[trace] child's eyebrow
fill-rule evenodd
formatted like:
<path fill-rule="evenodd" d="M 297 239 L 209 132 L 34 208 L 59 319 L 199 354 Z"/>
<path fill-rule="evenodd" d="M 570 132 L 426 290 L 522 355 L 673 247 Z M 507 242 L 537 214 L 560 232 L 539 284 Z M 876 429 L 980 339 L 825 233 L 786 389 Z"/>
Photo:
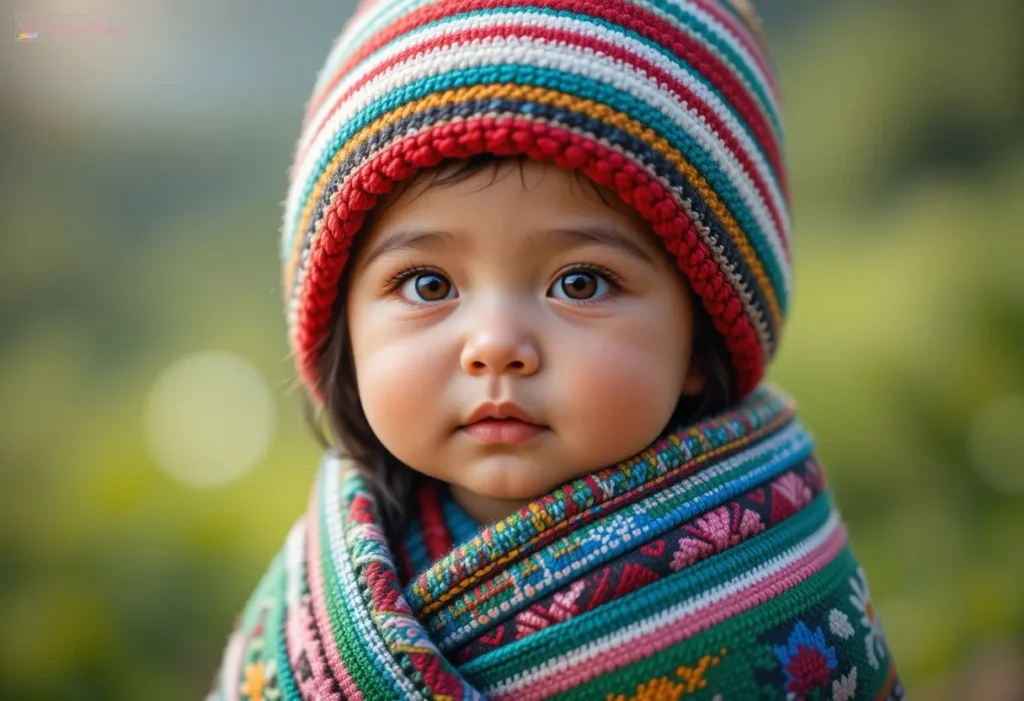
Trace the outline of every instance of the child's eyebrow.
<path fill-rule="evenodd" d="M 654 260 L 633 238 L 615 227 L 598 223 L 588 223 L 582 225 L 540 230 L 529 234 L 524 241 L 524 247 L 530 248 L 536 246 L 565 247 L 575 245 L 596 244 L 615 249 L 641 262 L 654 265 Z M 399 230 L 387 236 L 367 253 L 362 265 L 367 266 L 377 258 L 388 252 L 409 248 L 432 248 L 452 242 L 455 237 L 451 232 L 439 230 Z"/>
<path fill-rule="evenodd" d="M 430 248 L 442 243 L 449 242 L 455 237 L 449 231 L 418 230 L 399 230 L 387 236 L 368 252 L 362 266 L 368 266 L 377 258 L 388 252 L 408 248 Z"/>
<path fill-rule="evenodd" d="M 542 230 L 527 236 L 527 246 L 539 244 L 541 239 L 546 239 L 545 243 L 568 246 L 575 245 L 596 244 L 615 249 L 642 262 L 653 265 L 655 261 L 633 238 L 616 227 L 599 223 L 588 223 L 583 225 Z"/>

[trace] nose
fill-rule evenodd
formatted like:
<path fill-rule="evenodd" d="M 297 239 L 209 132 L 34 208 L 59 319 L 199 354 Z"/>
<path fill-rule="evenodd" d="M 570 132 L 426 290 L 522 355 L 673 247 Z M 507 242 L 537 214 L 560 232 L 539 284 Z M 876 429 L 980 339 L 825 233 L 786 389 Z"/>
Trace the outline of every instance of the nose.
<path fill-rule="evenodd" d="M 500 311 L 492 309 L 478 317 L 472 332 L 468 336 L 461 355 L 461 364 L 464 371 L 473 376 L 506 374 L 521 376 L 530 376 L 537 372 L 540 360 L 537 345 L 532 335 L 522 322 L 521 315 L 509 310 Z"/>

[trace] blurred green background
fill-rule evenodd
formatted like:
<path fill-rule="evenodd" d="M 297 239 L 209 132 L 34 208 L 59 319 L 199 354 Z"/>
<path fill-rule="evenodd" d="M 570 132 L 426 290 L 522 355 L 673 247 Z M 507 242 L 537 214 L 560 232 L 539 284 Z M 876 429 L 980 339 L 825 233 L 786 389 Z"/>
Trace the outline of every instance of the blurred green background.
<path fill-rule="evenodd" d="M 6 699 L 199 699 L 207 689 L 235 616 L 304 505 L 321 449 L 304 426 L 285 337 L 279 279 L 278 234 L 288 166 L 305 99 L 350 3 L 180 2 L 93 5 L 59 1 L 19 6 L 18 12 L 123 12 L 121 42 L 16 44 L 11 30 L 0 48 L 0 509 L 0 694 Z M 1024 4 L 1019 0 L 759 1 L 783 87 L 795 205 L 796 298 L 784 346 L 772 373 L 799 401 L 871 582 L 903 679 L 915 699 L 1024 699 L 1024 250 L 1024 50 Z"/>

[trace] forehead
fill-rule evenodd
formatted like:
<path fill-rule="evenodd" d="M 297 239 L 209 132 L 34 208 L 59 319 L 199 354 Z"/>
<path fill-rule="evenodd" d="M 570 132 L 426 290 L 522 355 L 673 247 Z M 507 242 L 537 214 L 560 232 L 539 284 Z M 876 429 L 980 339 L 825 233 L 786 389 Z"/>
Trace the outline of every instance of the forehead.
<path fill-rule="evenodd" d="M 665 251 L 641 216 L 609 189 L 596 185 L 580 172 L 564 170 L 552 164 L 518 159 L 505 159 L 477 164 L 458 162 L 420 174 L 380 200 L 367 219 L 360 248 L 365 252 L 374 249 L 385 238 L 397 233 L 406 236 L 419 232 L 442 232 L 450 237 L 507 243 L 526 236 L 535 244 L 538 232 L 570 229 L 596 231 L 634 239 L 635 245 L 654 257 Z"/>
<path fill-rule="evenodd" d="M 486 199 L 490 196 L 510 200 L 529 200 L 536 204 L 542 203 L 560 205 L 569 209 L 587 208 L 602 205 L 626 216 L 638 217 L 637 213 L 623 202 L 612 190 L 596 184 L 581 172 L 562 169 L 550 163 L 534 161 L 523 157 L 511 158 L 493 157 L 488 154 L 486 158 L 454 161 L 418 173 L 408 180 L 397 184 L 395 190 L 380 200 L 374 211 L 379 217 L 404 211 L 417 211 L 416 202 L 423 208 L 439 205 L 444 206 L 454 200 Z"/>

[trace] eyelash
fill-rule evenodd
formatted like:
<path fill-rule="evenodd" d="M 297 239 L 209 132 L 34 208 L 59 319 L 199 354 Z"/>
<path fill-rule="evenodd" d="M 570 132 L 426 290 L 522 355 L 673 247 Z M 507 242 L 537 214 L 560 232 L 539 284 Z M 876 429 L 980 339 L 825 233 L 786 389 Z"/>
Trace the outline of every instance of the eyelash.
<path fill-rule="evenodd" d="M 556 281 L 568 273 L 576 271 L 586 271 L 602 277 L 608 282 L 610 289 L 609 294 L 623 290 L 622 279 L 612 271 L 602 266 L 590 263 L 581 262 L 566 266 L 559 271 L 555 277 Z M 583 300 L 568 300 L 573 304 L 581 306 L 586 306 L 599 303 L 605 300 L 606 296 L 596 300 L 591 299 Z"/>
<path fill-rule="evenodd" d="M 586 271 L 604 277 L 614 291 L 622 291 L 622 279 L 612 271 L 602 266 L 590 263 L 580 262 L 563 267 L 555 276 L 555 280 L 573 271 Z M 410 265 L 403 268 L 388 278 L 385 284 L 385 291 L 390 294 L 395 292 L 408 280 L 418 274 L 429 273 L 444 275 L 438 269 L 417 265 Z M 583 306 L 603 301 L 603 298 L 599 300 L 572 300 L 572 303 Z M 417 306 L 430 306 L 430 303 L 423 303 L 405 299 L 406 302 Z"/>
<path fill-rule="evenodd" d="M 441 274 L 438 270 L 427 267 L 415 265 L 411 265 L 405 267 L 390 277 L 385 283 L 385 288 L 388 293 L 393 292 L 402 286 L 402 284 L 414 275 L 427 272 Z"/>

